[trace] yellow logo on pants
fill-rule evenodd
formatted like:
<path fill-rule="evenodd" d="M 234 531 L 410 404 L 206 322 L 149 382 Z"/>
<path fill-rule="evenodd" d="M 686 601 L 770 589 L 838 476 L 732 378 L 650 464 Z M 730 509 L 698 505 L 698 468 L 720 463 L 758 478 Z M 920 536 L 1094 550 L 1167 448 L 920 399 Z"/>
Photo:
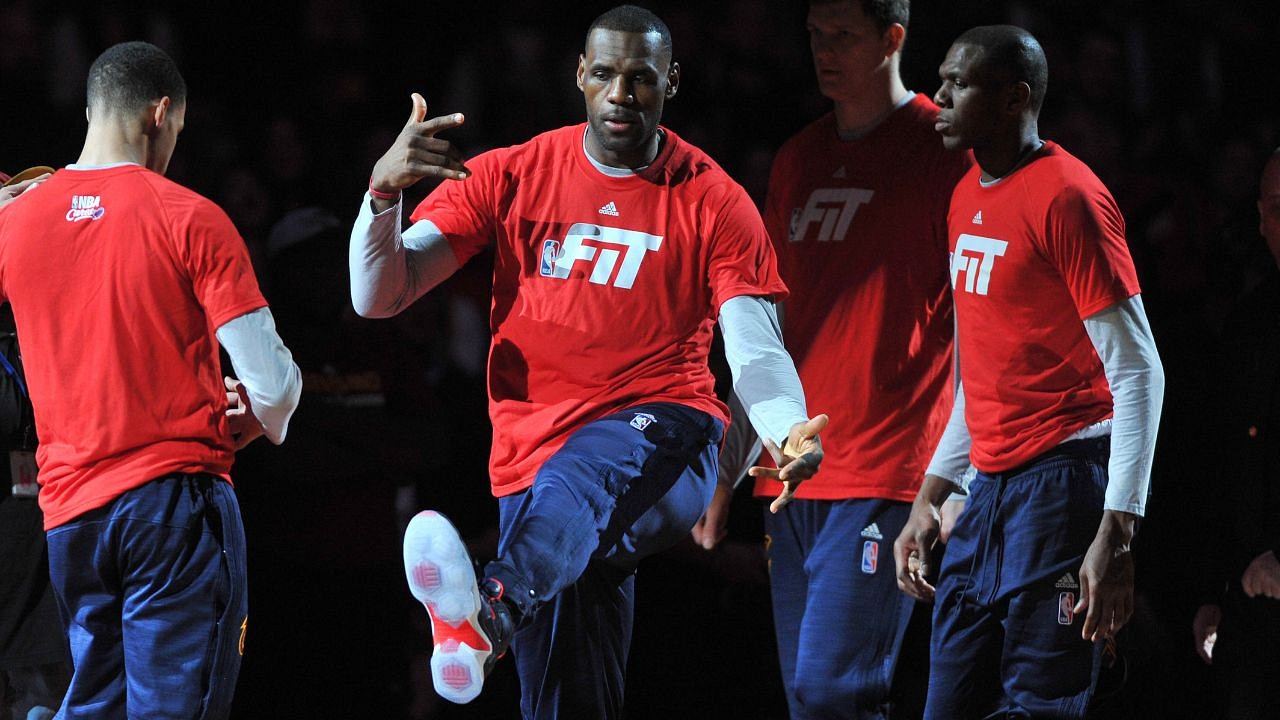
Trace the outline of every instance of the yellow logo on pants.
<path fill-rule="evenodd" d="M 247 614 L 242 621 L 240 628 L 241 631 L 238 643 L 238 652 L 241 657 L 244 653 L 245 639 L 247 631 Z"/>

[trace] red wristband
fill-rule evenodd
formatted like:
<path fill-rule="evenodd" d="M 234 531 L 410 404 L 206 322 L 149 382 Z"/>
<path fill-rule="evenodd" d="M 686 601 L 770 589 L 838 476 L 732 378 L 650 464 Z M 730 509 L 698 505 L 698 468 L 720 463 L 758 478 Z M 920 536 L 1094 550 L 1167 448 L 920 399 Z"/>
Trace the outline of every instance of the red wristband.
<path fill-rule="evenodd" d="M 385 192 L 377 190 L 373 187 L 372 177 L 371 175 L 368 191 L 371 197 L 382 200 L 397 200 L 402 195 L 399 191 L 392 193 Z"/>

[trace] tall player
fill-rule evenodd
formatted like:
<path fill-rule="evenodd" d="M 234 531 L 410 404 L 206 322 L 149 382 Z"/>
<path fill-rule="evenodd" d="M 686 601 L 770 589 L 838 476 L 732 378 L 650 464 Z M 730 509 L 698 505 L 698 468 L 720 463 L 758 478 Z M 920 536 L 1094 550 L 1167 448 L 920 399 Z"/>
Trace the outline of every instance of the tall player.
<path fill-rule="evenodd" d="M 0 212 L 0 298 L 11 302 L 22 344 L 27 385 L 37 418 L 40 500 L 48 542 L 50 574 L 70 643 L 75 672 L 58 717 L 71 719 L 141 717 L 223 718 L 229 715 L 247 619 L 244 537 L 239 511 L 228 477 L 236 449 L 263 435 L 281 443 L 300 393 L 301 375 L 278 336 L 253 274 L 246 247 L 227 216 L 211 202 L 163 177 L 186 115 L 186 85 L 167 54 L 148 43 L 130 42 L 110 47 L 91 64 L 87 85 L 88 129 L 81 156 Z M 219 342 L 226 349 L 241 380 L 220 377 Z"/>
<path fill-rule="evenodd" d="M 1133 608 L 1133 561 L 1129 546 L 1146 502 L 1164 379 L 1124 235 L 1124 221 L 1111 195 L 1088 168 L 1056 144 L 1039 138 L 1037 121 L 1047 83 L 1047 65 L 1041 47 L 1031 35 L 1013 26 L 976 27 L 956 39 L 940 68 L 938 131 L 950 149 L 972 148 L 977 163 L 955 188 L 948 221 L 961 381 L 953 413 L 894 551 L 899 584 L 919 600 L 936 596 L 927 580 L 927 552 L 939 533 L 937 510 L 971 461 L 978 471 L 968 484 L 969 505 L 952 532 L 938 580 L 926 718 L 1007 716 L 1080 719 L 1087 712 L 1100 662 L 1101 642 L 1125 624 Z"/>
<path fill-rule="evenodd" d="M 836 402 L 842 411 L 840 425 L 829 432 L 822 476 L 800 486 L 794 502 L 776 513 L 765 513 L 774 615 L 783 678 L 792 718 L 878 718 L 887 716 L 891 678 L 914 601 L 898 591 L 891 567 L 889 543 L 904 527 L 922 475 L 950 412 L 953 317 L 947 274 L 946 215 L 952 189 L 970 165 L 967 153 L 946 151 L 934 128 L 938 108 L 925 96 L 907 91 L 898 71 L 909 17 L 909 0 L 812 0 L 806 23 L 820 90 L 835 108 L 782 145 L 774 162 L 764 218 L 791 290 L 785 313 L 785 339 L 808 396 Z M 756 495 L 777 496 L 782 487 L 765 477 L 756 482 Z M 718 492 L 708 516 L 723 523 L 726 494 Z"/>
<path fill-rule="evenodd" d="M 714 321 L 722 326 L 738 392 L 762 435 L 784 449 L 785 461 L 771 473 L 794 484 L 814 474 L 822 455 L 817 436 L 827 416 L 809 418 L 794 366 L 782 346 L 772 302 L 786 295 L 762 221 L 745 192 L 702 152 L 659 123 L 664 103 L 676 95 L 680 77 L 666 24 L 647 10 L 622 5 L 591 23 L 576 78 L 586 102 L 587 122 L 541 134 L 523 145 L 491 151 L 462 164 L 454 147 L 434 134 L 463 122 L 459 114 L 425 120 L 426 106 L 415 94 L 413 114 L 396 142 L 376 165 L 351 238 L 352 301 L 363 316 L 388 316 L 400 311 L 488 245 L 496 248 L 489 383 L 494 436 L 490 478 L 501 507 L 499 554 L 478 588 L 466 550 L 447 520 L 429 511 L 414 518 L 405 537 L 405 560 L 411 588 L 432 616 L 435 649 L 431 664 L 436 691 L 452 701 L 467 702 L 481 690 L 484 673 L 513 640 L 525 718 L 620 718 L 624 669 L 632 626 L 634 571 L 639 560 L 674 543 L 695 524 L 711 497 L 727 409 L 715 399 L 707 360 Z M 413 227 L 400 235 L 400 191 L 425 176 L 447 178 L 413 213 Z"/>

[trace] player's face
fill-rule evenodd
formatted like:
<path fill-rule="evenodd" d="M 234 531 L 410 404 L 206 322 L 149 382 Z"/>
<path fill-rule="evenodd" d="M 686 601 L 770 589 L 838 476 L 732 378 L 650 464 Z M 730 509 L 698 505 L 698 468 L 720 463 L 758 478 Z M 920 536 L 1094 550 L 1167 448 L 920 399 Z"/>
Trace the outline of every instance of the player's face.
<path fill-rule="evenodd" d="M 584 94 L 589 125 L 587 147 L 595 159 L 609 165 L 625 167 L 637 167 L 651 162 L 657 150 L 656 132 L 665 102 L 675 95 L 679 79 L 679 65 L 671 61 L 658 33 L 627 33 L 596 28 L 589 34 L 584 54 L 580 58 L 577 74 L 577 84 Z"/>
<path fill-rule="evenodd" d="M 1280 156 L 1273 156 L 1266 166 L 1261 180 L 1258 207 L 1260 218 L 1259 230 L 1265 239 L 1269 249 L 1276 262 L 1280 265 Z"/>
<path fill-rule="evenodd" d="M 177 139 L 185 124 L 186 102 L 178 104 L 169 104 L 162 120 L 157 126 L 154 134 L 151 139 L 150 151 L 145 163 L 147 168 L 159 174 L 164 175 L 166 171 L 176 145 Z"/>
<path fill-rule="evenodd" d="M 873 82 L 873 73 L 900 47 L 887 30 L 882 33 L 873 21 L 863 12 L 861 3 L 856 0 L 841 0 L 837 2 L 819 2 L 810 4 L 806 25 L 819 88 L 823 95 L 837 102 L 854 100 L 867 94 L 869 85 Z"/>
<path fill-rule="evenodd" d="M 941 108 L 934 128 L 943 136 L 944 146 L 951 150 L 981 148 L 989 137 L 996 133 L 1004 122 L 1004 86 L 981 64 L 983 49 L 969 44 L 953 44 L 939 69 L 942 83 L 933 100 Z"/>

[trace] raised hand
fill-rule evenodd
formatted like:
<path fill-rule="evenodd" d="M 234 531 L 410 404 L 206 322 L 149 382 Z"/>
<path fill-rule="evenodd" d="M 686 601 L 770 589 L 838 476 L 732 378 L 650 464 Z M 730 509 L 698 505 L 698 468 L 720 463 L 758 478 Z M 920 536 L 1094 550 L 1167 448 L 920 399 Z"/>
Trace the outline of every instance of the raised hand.
<path fill-rule="evenodd" d="M 768 477 L 784 482 L 783 492 L 770 504 L 770 512 L 776 513 L 793 499 L 796 489 L 800 483 L 816 474 L 823 458 L 823 452 L 818 434 L 828 426 L 829 419 L 826 414 L 820 414 L 804 422 L 794 424 L 781 450 L 768 438 L 763 439 L 764 445 L 777 462 L 778 468 L 754 466 L 747 471 L 753 477 Z"/>
<path fill-rule="evenodd" d="M 411 115 L 389 150 L 375 163 L 369 186 L 377 192 L 395 194 L 428 176 L 456 180 L 464 179 L 471 174 L 463 163 L 460 151 L 447 140 L 436 137 L 436 133 L 462 125 L 465 117 L 458 113 L 427 119 L 427 105 L 421 94 L 413 93 Z"/>

